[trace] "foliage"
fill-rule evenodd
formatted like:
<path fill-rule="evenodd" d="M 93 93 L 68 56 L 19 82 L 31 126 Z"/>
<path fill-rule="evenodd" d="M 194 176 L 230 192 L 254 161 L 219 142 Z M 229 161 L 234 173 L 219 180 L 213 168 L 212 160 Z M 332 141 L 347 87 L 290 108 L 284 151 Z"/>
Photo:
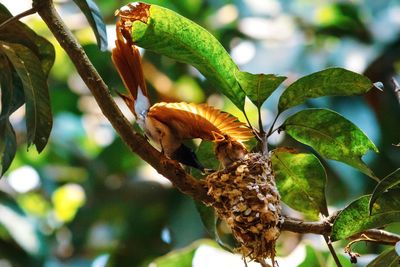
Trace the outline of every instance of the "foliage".
<path fill-rule="evenodd" d="M 158 266 L 189 266 L 201 242 L 181 250 L 173 250 L 186 246 L 205 235 L 193 203 L 175 191 L 147 179 L 155 176 L 124 145 L 107 126 L 94 123 L 102 120 L 91 97 L 79 85 L 77 75 L 70 67 L 65 55 L 46 30 L 30 29 L 31 23 L 14 22 L 0 29 L 0 75 L 1 97 L 0 130 L 0 170 L 11 184 L 13 173 L 27 165 L 33 166 L 40 175 L 41 188 L 27 192 L 9 192 L 0 183 L 0 256 L 18 266 L 35 266 L 48 261 L 68 260 L 73 264 L 96 264 L 105 253 L 110 266 L 144 266 L 153 261 Z M 399 220 L 398 169 L 380 181 L 381 176 L 399 167 L 399 150 L 390 144 L 398 143 L 399 125 L 393 117 L 400 108 L 386 90 L 380 104 L 372 98 L 376 93 L 372 83 L 381 79 L 385 84 L 388 73 L 365 76 L 341 67 L 345 63 L 333 59 L 322 66 L 310 66 L 300 73 L 303 77 L 296 79 L 288 74 L 304 67 L 304 58 L 313 51 L 304 51 L 301 59 L 283 72 L 288 77 L 272 74 L 255 74 L 243 71 L 228 48 L 236 42 L 247 39 L 257 43 L 241 31 L 241 24 L 235 20 L 218 26 L 218 18 L 210 16 L 223 8 L 235 8 L 233 4 L 221 6 L 209 1 L 192 0 L 190 9 L 186 1 L 171 1 L 165 4 L 169 9 L 152 5 L 149 23 L 138 22 L 131 36 L 139 46 L 146 48 L 144 64 L 150 85 L 159 100 L 179 100 L 184 96 L 194 102 L 212 101 L 216 90 L 225 95 L 225 110 L 242 116 L 245 111 L 252 122 L 257 121 L 264 131 L 270 120 L 267 136 L 270 143 L 272 163 L 283 202 L 307 219 L 316 220 L 329 214 L 327 206 L 350 204 L 340 212 L 333 225 L 331 240 L 342 240 L 368 229 L 384 227 Z M 334 36 L 345 36 L 374 44 L 371 34 L 362 19 L 360 7 L 353 4 L 336 3 L 319 7 L 319 25 L 310 25 L 294 12 L 290 15 L 308 32 L 313 31 L 315 43 L 327 46 Z M 92 29 L 101 52 L 81 37 L 85 50 L 111 89 L 123 87 L 110 63 L 110 53 L 105 51 L 107 47 L 106 22 L 114 24 L 113 11 L 120 4 L 98 0 L 99 7 L 91 0 L 74 0 Z M 196 202 L 197 208 L 209 235 L 225 248 L 234 246 L 224 223 L 217 220 L 212 209 Z M 372 126 L 382 132 L 379 144 L 380 155 L 362 159 L 370 150 L 378 152 L 377 147 L 363 131 L 365 118 L 373 117 L 357 95 L 363 95 L 375 112 L 380 123 Z M 207 168 L 219 168 L 210 143 L 202 142 L 197 151 L 200 160 Z M 399 258 L 394 249 L 388 249 L 368 265 L 375 266 L 397 262 Z M 318 252 L 307 245 L 307 257 L 300 266 L 317 266 Z M 0 24 L 12 16 L 4 5 L 0 4 Z M 25 126 L 13 119 L 25 104 Z M 361 173 L 336 165 L 328 160 L 339 161 L 357 169 Z M 263 111 L 267 109 L 278 111 L 274 118 L 265 118 Z M 204 77 L 198 75 L 191 69 L 170 59 L 193 65 Z M 283 132 L 288 135 L 278 145 L 272 139 Z M 374 189 L 363 173 L 379 181 Z M 17 232 L 18 221 L 27 232 L 23 237 Z M 32 150 L 26 151 L 24 144 L 36 146 L 39 156 Z M 256 106 L 251 113 L 251 103 L 245 103 L 246 97 Z M 33 248 L 25 241 L 29 239 L 38 246 Z M 347 119 L 336 111 L 342 111 L 353 119 Z M 192 20 L 187 19 L 170 10 L 176 10 Z M 380 249 L 371 248 L 370 252 L 380 254 Z M 355 118 L 353 123 L 354 114 L 364 115 L 363 119 Z M 188 93 L 199 89 L 203 90 L 200 94 Z M 186 79 L 183 86 L 176 81 Z M 77 30 L 77 37 L 86 35 Z M 172 250 L 169 255 L 154 259 Z M 268 67 L 257 72 L 275 69 Z M 282 124 L 275 128 L 276 121 Z"/>

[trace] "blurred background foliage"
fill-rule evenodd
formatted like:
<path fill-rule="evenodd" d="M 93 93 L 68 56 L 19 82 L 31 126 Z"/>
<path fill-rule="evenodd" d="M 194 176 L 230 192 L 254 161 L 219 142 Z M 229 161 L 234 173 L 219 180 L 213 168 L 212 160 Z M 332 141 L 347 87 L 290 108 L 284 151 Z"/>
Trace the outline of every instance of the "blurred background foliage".
<path fill-rule="evenodd" d="M 50 75 L 49 85 L 55 121 L 48 147 L 39 155 L 33 148 L 27 150 L 25 144 L 24 107 L 12 116 L 18 139 L 19 149 L 12 166 L 0 181 L 0 267 L 17 266 L 147 266 L 157 258 L 171 251 L 176 253 L 156 260 L 157 266 L 189 266 L 193 258 L 193 266 L 243 266 L 240 258 L 224 252 L 208 241 L 192 242 L 208 237 L 192 200 L 178 192 L 171 184 L 135 155 L 131 154 L 102 115 L 94 100 L 66 55 L 56 43 L 42 21 L 36 15 L 23 20 L 37 32 L 52 41 L 56 49 L 56 61 Z M 149 1 L 172 9 L 210 30 L 222 43 L 243 71 L 271 73 L 289 76 L 284 87 L 304 75 L 332 66 L 340 66 L 366 75 L 374 82 L 381 81 L 385 87 L 383 91 L 371 90 L 365 97 L 327 97 L 307 102 L 308 107 L 327 107 L 339 112 L 359 126 L 374 142 L 381 152 L 376 155 L 370 154 L 365 157 L 367 163 L 379 177 L 384 177 L 400 166 L 400 149 L 392 144 L 400 144 L 400 109 L 393 92 L 390 78 L 398 76 L 400 65 L 400 3 L 395 0 L 368 1 L 250 0 L 165 0 Z M 242 118 L 241 114 L 226 98 L 222 96 L 193 68 L 147 51 L 144 55 L 144 68 L 154 101 L 207 102 Z M 100 52 L 95 43 L 95 38 L 84 17 L 72 1 L 57 0 L 57 6 L 67 24 L 74 32 L 103 78 L 112 90 L 123 90 L 123 86 L 110 60 L 110 52 Z M 370 193 L 375 183 L 360 172 L 337 162 L 323 161 L 328 170 L 327 202 L 331 211 L 342 208 L 359 196 Z M 302 236 L 290 233 L 283 233 L 278 249 L 280 266 L 333 266 L 319 236 Z M 114 44 L 114 10 L 128 2 L 120 1 L 96 0 L 106 22 L 110 49 Z M 266 128 L 276 112 L 277 99 L 282 87 L 261 107 Z M 359 260 L 358 266 L 363 266 L 382 250 L 382 246 L 358 244 L 356 250 L 366 255 Z M 28 0 L 2 0 L 3 4 L 15 15 L 31 7 Z M 297 146 L 289 137 L 277 133 L 271 137 L 272 146 L 278 144 Z M 256 108 L 249 102 L 247 106 L 251 120 L 256 121 Z M 116 100 L 129 119 L 134 119 L 117 96 Z M 399 225 L 391 225 L 392 231 L 399 232 Z M 298 216 L 293 210 L 285 208 L 287 213 Z"/>

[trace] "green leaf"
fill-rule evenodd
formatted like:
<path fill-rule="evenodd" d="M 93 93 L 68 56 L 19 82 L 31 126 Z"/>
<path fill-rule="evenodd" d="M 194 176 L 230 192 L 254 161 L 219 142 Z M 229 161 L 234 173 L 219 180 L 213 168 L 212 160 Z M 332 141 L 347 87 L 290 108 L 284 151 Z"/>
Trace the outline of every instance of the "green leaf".
<path fill-rule="evenodd" d="M 99 47 L 102 51 L 106 51 L 108 46 L 107 37 L 106 26 L 103 20 L 99 9 L 96 4 L 93 0 L 73 0 L 77 6 L 81 9 L 82 13 L 85 15 L 94 33 Z"/>
<path fill-rule="evenodd" d="M 1 100 L 1 108 L 0 119 L 8 119 L 9 115 L 10 115 L 23 105 L 24 101 L 24 96 L 22 87 L 20 79 L 12 68 L 7 57 L 0 51 L 0 78 Z"/>
<path fill-rule="evenodd" d="M 193 65 L 196 68 L 211 82 L 215 89 L 219 90 L 229 98 L 239 109 L 244 110 L 245 94 L 241 88 L 235 75 L 238 71 L 238 67 L 233 61 L 228 53 L 215 37 L 202 27 L 191 21 L 168 9 L 155 5 L 150 5 L 148 18 L 146 23 L 138 20 L 132 23 L 132 41 L 139 46 L 181 62 Z"/>
<path fill-rule="evenodd" d="M 16 141 L 16 137 L 13 129 L 9 121 L 9 115 L 22 105 L 21 97 L 18 93 L 18 87 L 13 88 L 13 74 L 11 70 L 11 67 L 7 58 L 4 54 L 0 53 L 0 77 L 1 99 L 0 127 L 0 177 L 6 172 L 15 156 L 17 146 Z"/>
<path fill-rule="evenodd" d="M 342 68 L 331 68 L 308 75 L 301 78 L 292 84 L 284 91 L 279 100 L 279 112 L 294 106 L 304 103 L 307 99 L 325 96 L 341 96 L 360 95 L 365 93 L 374 86 L 372 83 L 367 77 Z"/>
<path fill-rule="evenodd" d="M 373 192 L 371 197 L 369 207 L 371 213 L 372 209 L 372 208 L 377 199 L 382 195 L 382 193 L 391 188 L 399 184 L 400 182 L 400 168 L 395 171 L 387 176 L 378 183 Z"/>
<path fill-rule="evenodd" d="M 395 248 L 391 248 L 391 249 L 386 250 L 376 258 L 370 263 L 366 266 L 369 267 L 398 267 L 400 263 L 400 256 L 396 253 Z"/>
<path fill-rule="evenodd" d="M 41 152 L 44 148 L 49 137 L 52 125 L 52 119 L 50 102 L 48 89 L 45 75 L 40 67 L 40 61 L 30 49 L 19 44 L 0 42 L 0 48 L 6 55 L 15 69 L 22 82 L 24 90 L 26 106 L 27 130 L 28 134 L 27 139 L 29 144 L 34 143 L 38 151 Z"/>
<path fill-rule="evenodd" d="M 340 212 L 333 225 L 331 238 L 334 241 L 346 238 L 358 233 L 369 229 L 382 227 L 394 222 L 400 221 L 400 200 L 399 198 L 400 190 L 392 190 L 386 193 L 383 193 L 373 206 L 372 215 L 369 215 L 369 201 L 370 195 L 363 196 L 352 203 Z"/>
<path fill-rule="evenodd" d="M 298 265 L 296 266 L 299 267 L 337 267 L 337 266 L 329 252 L 325 251 L 307 244 L 306 246 L 305 244 L 305 251 L 306 253 L 304 261 Z M 350 262 L 347 257 L 342 254 L 338 254 L 339 261 L 341 262 L 342 267 L 355 267 Z"/>
<path fill-rule="evenodd" d="M 273 74 L 252 74 L 247 72 L 237 71 L 236 76 L 239 83 L 241 87 L 245 92 L 247 96 L 259 109 L 265 101 L 279 86 L 287 77 L 281 76 L 277 76 Z"/>
<path fill-rule="evenodd" d="M 8 119 L 0 119 L 0 177 L 6 172 L 15 156 L 17 148 L 16 137 L 15 133 Z"/>
<path fill-rule="evenodd" d="M 55 57 L 55 51 L 53 45 L 48 41 L 44 38 L 38 35 L 26 25 L 18 21 L 14 21 L 0 30 L 0 40 L 5 41 L 11 43 L 18 43 L 27 47 L 39 58 L 42 69 L 46 77 L 48 76 L 50 70 L 54 63 Z M 8 19 L 12 16 L 6 8 L 0 3 L 0 23 Z"/>
<path fill-rule="evenodd" d="M 207 231 L 211 238 L 212 237 L 215 241 L 217 238 L 217 233 L 216 229 L 217 217 L 215 214 L 214 208 L 207 206 L 202 203 L 198 201 L 195 201 L 195 205 L 197 210 L 198 211 L 203 224 Z"/>
<path fill-rule="evenodd" d="M 296 150 L 287 148 L 279 148 L 272 151 L 271 160 L 276 179 L 277 186 L 283 201 L 292 208 L 302 212 L 310 218 L 317 221 L 320 213 L 326 216 L 328 215 L 325 193 L 326 175 L 325 170 L 321 163 L 315 155 L 307 153 L 302 153 Z"/>
<path fill-rule="evenodd" d="M 13 88 L 12 77 L 11 66 L 10 66 L 6 56 L 1 53 L 0 54 L 0 78 L 1 100 L 1 107 L 0 120 L 9 116 L 12 104 L 12 96 Z"/>
<path fill-rule="evenodd" d="M 358 169 L 364 173 L 375 179 L 376 178 L 372 171 L 365 165 L 361 158 L 364 155 L 370 150 L 378 151 L 370 139 L 354 124 L 337 113 L 333 111 L 325 109 L 307 109 L 290 116 L 284 123 L 282 129 L 295 139 L 300 142 L 310 146 L 315 149 L 318 153 L 327 158 L 343 162 Z"/>
<path fill-rule="evenodd" d="M 206 141 L 202 141 L 197 150 L 196 153 L 198 160 L 207 168 L 211 169 L 216 170 L 219 168 L 220 164 L 215 155 L 214 150 L 214 145 L 212 142 Z"/>

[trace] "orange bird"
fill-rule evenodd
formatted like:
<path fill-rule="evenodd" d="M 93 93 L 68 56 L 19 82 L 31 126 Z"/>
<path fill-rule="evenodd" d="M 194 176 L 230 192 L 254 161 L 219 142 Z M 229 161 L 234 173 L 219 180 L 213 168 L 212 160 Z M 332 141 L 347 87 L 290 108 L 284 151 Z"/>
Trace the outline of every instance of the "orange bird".
<path fill-rule="evenodd" d="M 169 103 L 163 102 L 157 103 L 151 106 L 143 73 L 140 54 L 137 47 L 133 44 L 128 31 L 119 21 L 117 24 L 117 35 L 116 46 L 112 51 L 112 60 L 117 69 L 122 80 L 125 86 L 128 90 L 128 94 L 120 94 L 120 95 L 134 115 L 138 124 L 143 130 L 146 136 L 157 144 L 165 155 L 172 159 L 177 160 L 183 164 L 204 170 L 203 166 L 199 163 L 194 153 L 181 142 L 186 139 L 191 139 L 198 138 L 215 142 L 215 147 L 216 156 L 224 167 L 243 157 L 247 152 L 246 148 L 243 143 L 253 137 L 252 130 L 233 116 L 205 104 L 183 103 Z"/>

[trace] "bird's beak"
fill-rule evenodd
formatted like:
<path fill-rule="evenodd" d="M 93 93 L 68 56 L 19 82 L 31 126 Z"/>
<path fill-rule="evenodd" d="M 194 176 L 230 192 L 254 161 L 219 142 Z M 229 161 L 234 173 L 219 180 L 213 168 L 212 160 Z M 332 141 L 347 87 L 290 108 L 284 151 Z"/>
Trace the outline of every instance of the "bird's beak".
<path fill-rule="evenodd" d="M 216 142 L 221 142 L 225 140 L 226 139 L 224 135 L 221 134 L 214 131 L 212 131 L 212 134 L 214 139 L 211 141 Z"/>

